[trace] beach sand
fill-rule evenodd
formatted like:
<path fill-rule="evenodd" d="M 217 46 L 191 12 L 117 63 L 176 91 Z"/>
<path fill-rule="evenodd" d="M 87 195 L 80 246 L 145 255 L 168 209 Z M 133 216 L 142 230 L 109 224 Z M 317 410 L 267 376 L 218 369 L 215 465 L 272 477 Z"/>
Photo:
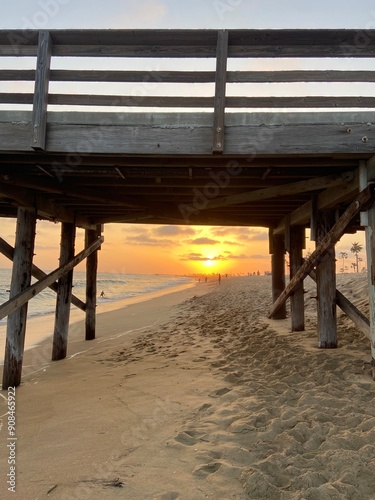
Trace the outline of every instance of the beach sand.
<path fill-rule="evenodd" d="M 3 498 L 78 500 L 83 499 L 177 500 L 214 499 L 354 499 L 375 499 L 375 386 L 363 361 L 370 361 L 370 344 L 342 314 L 338 319 L 339 349 L 319 350 L 317 344 L 314 283 L 306 279 L 306 332 L 290 333 L 290 320 L 273 321 L 265 318 L 271 302 L 271 277 L 253 276 L 223 279 L 220 285 L 199 283 L 196 287 L 98 315 L 97 341 L 82 342 L 83 323 L 74 323 L 71 328 L 68 359 L 55 363 L 49 363 L 51 344 L 46 342 L 26 353 L 23 383 L 17 391 L 17 494 L 6 492 L 6 419 L 2 415 L 0 484 Z M 337 287 L 365 312 L 368 308 L 366 275 L 340 275 Z M 3 399 L 0 408 L 1 415 L 7 410 Z"/>

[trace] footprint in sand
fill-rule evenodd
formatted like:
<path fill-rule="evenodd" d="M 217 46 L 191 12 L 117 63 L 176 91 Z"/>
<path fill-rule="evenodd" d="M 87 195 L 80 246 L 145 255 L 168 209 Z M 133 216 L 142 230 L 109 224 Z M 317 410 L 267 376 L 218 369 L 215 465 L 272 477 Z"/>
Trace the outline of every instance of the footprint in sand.
<path fill-rule="evenodd" d="M 219 462 L 210 462 L 212 463 L 202 464 L 198 465 L 193 471 L 193 474 L 203 477 L 205 477 L 216 472 L 221 466 L 222 464 Z"/>
<path fill-rule="evenodd" d="M 174 439 L 178 442 L 184 445 L 188 446 L 192 446 L 196 444 L 201 441 L 203 441 L 207 442 L 209 440 L 205 437 L 208 435 L 200 433 L 199 431 L 190 430 L 188 431 L 184 431 L 178 434 Z"/>
<path fill-rule="evenodd" d="M 219 389 L 214 391 L 210 393 L 209 392 L 209 397 L 216 398 L 217 398 L 226 394 L 232 390 L 224 386 L 224 388 Z"/>
<path fill-rule="evenodd" d="M 179 497 L 180 499 L 180 494 L 176 492 L 166 492 L 153 498 L 153 500 L 177 500 Z"/>

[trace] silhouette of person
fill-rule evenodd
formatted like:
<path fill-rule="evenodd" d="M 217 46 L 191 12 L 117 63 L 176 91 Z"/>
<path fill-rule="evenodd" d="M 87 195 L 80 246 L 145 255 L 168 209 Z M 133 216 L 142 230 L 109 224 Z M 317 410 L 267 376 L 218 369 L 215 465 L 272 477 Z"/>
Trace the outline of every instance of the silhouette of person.
<path fill-rule="evenodd" d="M 100 297 L 104 297 L 105 294 L 103 290 L 102 292 L 101 290 Z"/>

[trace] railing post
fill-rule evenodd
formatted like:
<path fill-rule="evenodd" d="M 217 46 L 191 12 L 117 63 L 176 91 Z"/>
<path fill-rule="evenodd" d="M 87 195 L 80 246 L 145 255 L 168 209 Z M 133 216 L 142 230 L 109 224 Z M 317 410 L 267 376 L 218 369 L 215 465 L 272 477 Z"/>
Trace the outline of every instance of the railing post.
<path fill-rule="evenodd" d="M 45 150 L 47 117 L 48 95 L 49 79 L 52 50 L 52 42 L 50 34 L 48 31 L 40 31 L 39 36 L 37 59 L 33 105 L 32 126 L 32 135 L 31 148 L 39 150 Z"/>
<path fill-rule="evenodd" d="M 225 115 L 226 74 L 227 70 L 228 42 L 228 31 L 223 30 L 218 32 L 216 63 L 215 93 L 214 104 L 213 149 L 212 147 L 213 153 L 223 153 L 224 149 L 224 137 Z"/>

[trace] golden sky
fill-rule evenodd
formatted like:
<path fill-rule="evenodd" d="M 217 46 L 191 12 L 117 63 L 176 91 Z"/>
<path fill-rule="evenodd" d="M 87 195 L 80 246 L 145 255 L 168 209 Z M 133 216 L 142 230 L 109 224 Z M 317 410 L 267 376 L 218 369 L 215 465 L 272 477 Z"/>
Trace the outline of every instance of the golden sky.
<path fill-rule="evenodd" d="M 118 273 L 171 274 L 220 273 L 224 274 L 253 273 L 258 271 L 262 274 L 271 270 L 268 240 L 268 228 L 181 226 L 165 225 L 109 224 L 105 226 L 104 236 L 105 240 L 99 255 L 99 271 Z M 34 262 L 39 267 L 47 271 L 53 270 L 59 266 L 60 225 L 45 221 L 38 221 Z M 339 252 L 347 252 L 345 263 L 349 272 L 354 256 L 349 250 L 354 241 L 364 245 L 364 232 L 344 236 L 336 247 L 338 273 L 343 264 Z M 15 219 L 1 219 L 1 229 L 0 236 L 13 246 L 15 241 Z M 84 239 L 84 231 L 78 228 L 76 242 L 76 254 L 83 249 Z M 10 268 L 12 263 L 0 254 L 0 268 Z M 310 241 L 307 232 L 306 251 L 314 251 L 315 243 Z M 365 251 L 363 250 L 361 257 L 365 267 Z M 84 270 L 83 262 L 77 269 Z"/>

